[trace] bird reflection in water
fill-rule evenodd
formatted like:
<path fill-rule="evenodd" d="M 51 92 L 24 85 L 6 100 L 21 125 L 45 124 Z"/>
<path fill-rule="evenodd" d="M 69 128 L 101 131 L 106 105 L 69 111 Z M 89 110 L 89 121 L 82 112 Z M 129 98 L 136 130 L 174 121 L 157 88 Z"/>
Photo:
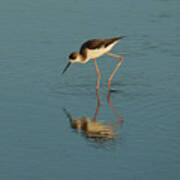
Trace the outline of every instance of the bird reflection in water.
<path fill-rule="evenodd" d="M 98 141 L 102 141 L 115 140 L 117 136 L 117 132 L 114 128 L 115 125 L 117 124 L 121 125 L 123 122 L 122 115 L 121 117 L 117 110 L 114 106 L 111 101 L 111 95 L 110 90 L 107 96 L 107 101 L 113 112 L 116 116 L 118 120 L 119 121 L 114 122 L 110 122 L 108 123 L 105 121 L 101 120 L 97 120 L 97 118 L 101 104 L 100 98 L 99 91 L 96 92 L 97 96 L 97 107 L 94 116 L 93 120 L 92 120 L 88 117 L 82 117 L 77 119 L 73 118 L 69 112 L 64 108 L 63 110 L 68 118 L 71 126 L 71 128 L 75 129 L 77 132 L 82 133 L 88 138 L 97 140 Z"/>

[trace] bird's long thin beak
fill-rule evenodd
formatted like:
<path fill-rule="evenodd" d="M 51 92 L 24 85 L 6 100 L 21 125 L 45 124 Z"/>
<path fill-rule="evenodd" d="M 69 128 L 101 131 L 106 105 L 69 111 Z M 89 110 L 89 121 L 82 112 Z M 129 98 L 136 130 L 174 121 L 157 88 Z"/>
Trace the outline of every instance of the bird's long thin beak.
<path fill-rule="evenodd" d="M 64 69 L 62 73 L 63 75 L 65 72 L 72 63 L 70 62 L 68 62 L 68 63 Z"/>
<path fill-rule="evenodd" d="M 66 115 L 71 122 L 73 118 L 72 117 L 70 113 L 64 108 L 63 109 L 63 110 Z"/>

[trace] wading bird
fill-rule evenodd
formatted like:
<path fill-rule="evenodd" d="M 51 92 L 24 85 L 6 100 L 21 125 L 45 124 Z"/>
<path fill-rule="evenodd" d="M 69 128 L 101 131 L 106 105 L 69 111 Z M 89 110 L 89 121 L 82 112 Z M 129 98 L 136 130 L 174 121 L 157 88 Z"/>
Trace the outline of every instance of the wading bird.
<path fill-rule="evenodd" d="M 123 56 L 116 55 L 109 52 L 113 47 L 116 44 L 120 41 L 120 39 L 124 38 L 126 36 L 122 36 L 120 37 L 108 39 L 96 39 L 90 40 L 86 42 L 81 46 L 79 54 L 78 52 L 74 52 L 70 54 L 68 63 L 64 69 L 62 73 L 64 73 L 68 68 L 71 64 L 76 63 L 80 63 L 84 64 L 88 62 L 89 60 L 93 59 L 97 74 L 97 79 L 96 90 L 100 89 L 99 88 L 100 82 L 100 72 L 97 64 L 96 59 L 97 58 L 105 54 L 109 56 L 110 56 L 121 59 L 120 60 L 120 61 L 115 68 L 108 80 L 108 89 L 111 90 L 111 81 L 116 72 L 123 61 Z"/>

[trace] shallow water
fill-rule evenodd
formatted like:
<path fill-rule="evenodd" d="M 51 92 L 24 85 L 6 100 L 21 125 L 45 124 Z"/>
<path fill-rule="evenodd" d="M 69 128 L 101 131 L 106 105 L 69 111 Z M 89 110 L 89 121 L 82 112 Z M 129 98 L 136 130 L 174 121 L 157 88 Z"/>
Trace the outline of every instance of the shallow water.
<path fill-rule="evenodd" d="M 180 13 L 180 2 L 176 0 L 156 0 L 145 1 L 141 0 L 133 1 L 129 0 L 115 1 L 81 1 L 50 0 L 40 1 L 7 0 L 0 2 L 0 12 L 1 32 L 0 51 L 1 56 L 0 65 L 0 175 L 2 180 L 40 179 L 101 179 L 164 179 L 180 179 L 180 129 L 179 112 L 180 102 L 179 96 L 180 88 L 180 27 L 179 23 Z M 118 134 L 116 140 L 104 141 L 88 138 L 70 127 L 69 121 L 63 110 L 65 107 L 74 118 L 87 117 L 93 119 L 97 106 L 97 98 L 95 90 L 96 80 L 96 74 L 93 62 L 89 62 L 85 65 L 74 64 L 62 77 L 61 73 L 67 62 L 70 51 L 78 50 L 81 43 L 88 39 L 114 37 L 124 35 L 125 39 L 121 40 L 111 51 L 117 54 L 124 54 L 124 62 L 112 82 L 112 86 L 117 92 L 111 94 L 111 101 L 123 120 L 121 124 L 116 123 L 114 127 Z M 103 120 L 108 123 L 117 122 L 118 119 L 107 100 L 107 80 L 118 60 L 105 56 L 97 60 L 102 75 L 100 91 L 100 99 L 101 103 L 97 120 Z"/>

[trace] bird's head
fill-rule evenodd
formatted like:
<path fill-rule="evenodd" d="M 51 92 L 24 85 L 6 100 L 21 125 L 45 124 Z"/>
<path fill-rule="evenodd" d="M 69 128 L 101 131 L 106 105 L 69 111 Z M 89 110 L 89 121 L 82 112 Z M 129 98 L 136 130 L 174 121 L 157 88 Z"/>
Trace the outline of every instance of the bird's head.
<path fill-rule="evenodd" d="M 65 72 L 69 67 L 72 63 L 80 62 L 78 63 L 80 63 L 82 59 L 81 55 L 77 52 L 74 52 L 70 54 L 69 57 L 69 61 L 65 68 L 64 69 L 62 73 L 66 73 Z"/>

